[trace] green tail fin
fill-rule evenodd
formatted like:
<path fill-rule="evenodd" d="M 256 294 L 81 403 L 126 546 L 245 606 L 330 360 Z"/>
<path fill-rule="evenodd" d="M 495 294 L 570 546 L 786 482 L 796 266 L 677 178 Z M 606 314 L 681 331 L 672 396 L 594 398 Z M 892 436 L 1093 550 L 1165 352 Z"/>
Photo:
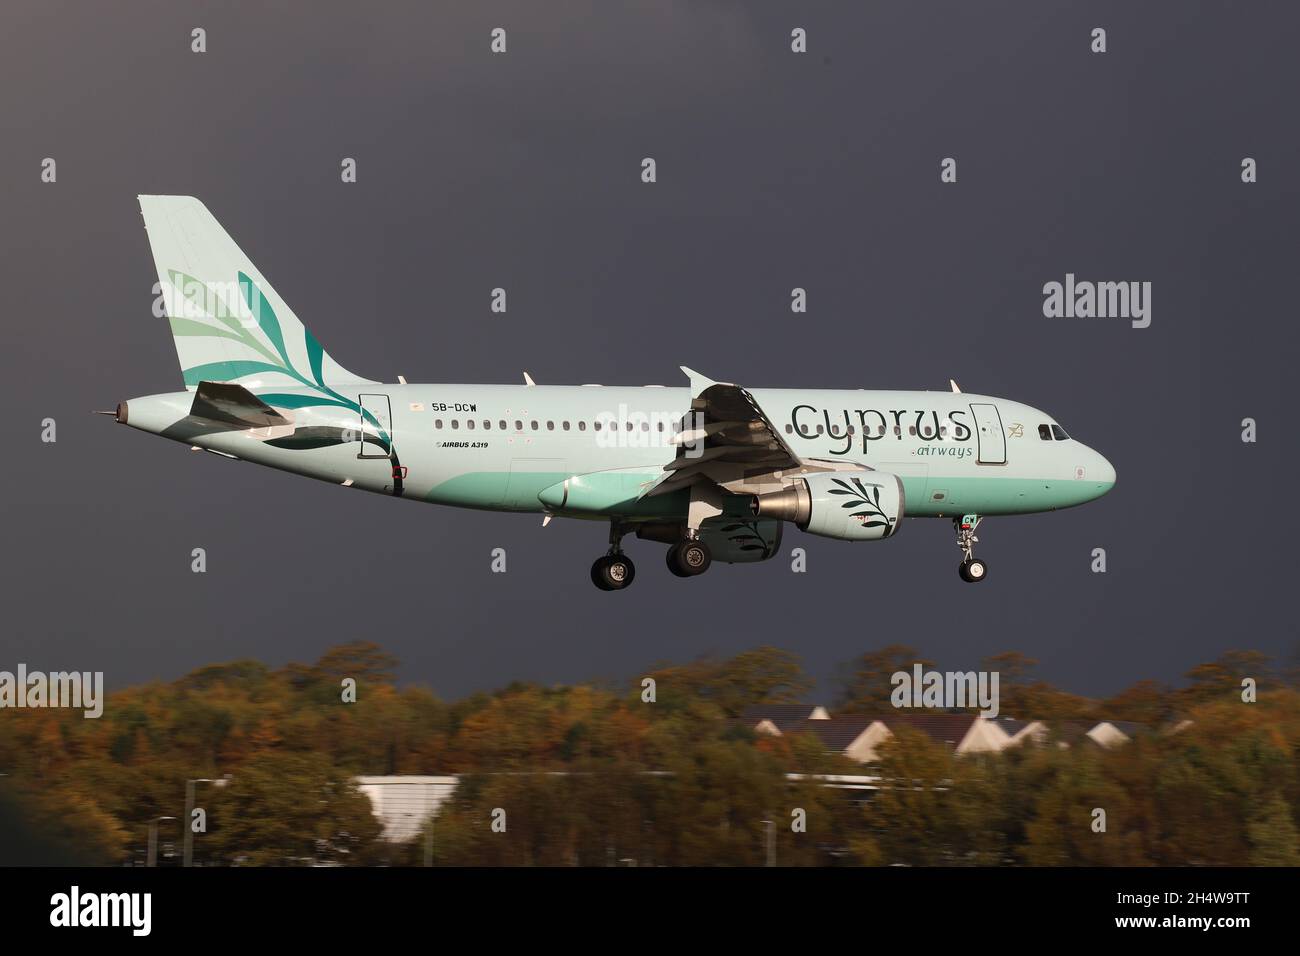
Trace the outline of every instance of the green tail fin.
<path fill-rule="evenodd" d="M 334 361 L 200 201 L 186 196 L 143 196 L 138 196 L 159 278 L 160 286 L 186 387 L 194 390 L 200 382 L 236 382 L 247 388 L 310 388 L 333 395 L 337 386 L 374 383 L 350 372 Z"/>

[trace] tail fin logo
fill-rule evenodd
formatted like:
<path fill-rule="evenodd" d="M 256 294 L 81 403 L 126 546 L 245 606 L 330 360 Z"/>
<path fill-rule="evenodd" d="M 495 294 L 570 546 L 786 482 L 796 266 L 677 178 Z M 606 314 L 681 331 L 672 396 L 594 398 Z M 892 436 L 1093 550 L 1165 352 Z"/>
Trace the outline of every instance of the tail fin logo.
<path fill-rule="evenodd" d="M 182 368 L 186 387 L 196 387 L 201 381 L 230 382 L 257 375 L 262 385 L 283 384 L 292 388 L 306 387 L 319 394 L 258 394 L 264 402 L 282 407 L 302 407 L 308 405 L 339 405 L 357 411 L 359 405 L 327 385 L 323 373 L 325 353 L 312 332 L 301 324 L 301 353 L 306 357 L 307 373 L 295 364 L 273 307 L 252 278 L 240 271 L 237 283 L 210 284 L 174 270 L 169 271 L 168 310 L 173 336 L 221 339 L 225 358 Z M 233 354 L 229 342 L 243 348 L 243 354 Z M 231 307 L 231 290 L 238 296 Z"/>

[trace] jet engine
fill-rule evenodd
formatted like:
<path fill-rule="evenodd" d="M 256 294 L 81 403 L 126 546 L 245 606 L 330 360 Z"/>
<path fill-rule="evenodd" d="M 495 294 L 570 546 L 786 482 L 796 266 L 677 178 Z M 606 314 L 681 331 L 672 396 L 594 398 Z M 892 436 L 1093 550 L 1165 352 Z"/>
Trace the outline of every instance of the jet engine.
<path fill-rule="evenodd" d="M 783 490 L 755 496 L 752 507 L 755 515 L 793 522 L 800 529 L 817 535 L 845 540 L 876 540 L 893 536 L 904 516 L 905 496 L 901 480 L 891 473 L 865 470 L 848 472 L 819 472 L 795 479 Z"/>

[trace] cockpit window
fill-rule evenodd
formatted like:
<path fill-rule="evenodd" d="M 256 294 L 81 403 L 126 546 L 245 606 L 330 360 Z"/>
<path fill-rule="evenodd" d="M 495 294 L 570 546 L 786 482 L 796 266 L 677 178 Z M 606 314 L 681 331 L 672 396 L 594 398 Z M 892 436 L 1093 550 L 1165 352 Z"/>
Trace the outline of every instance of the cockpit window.
<path fill-rule="evenodd" d="M 1052 440 L 1052 435 L 1049 426 L 1046 424 L 1040 424 L 1038 427 L 1038 433 L 1041 440 L 1050 441 Z"/>
<path fill-rule="evenodd" d="M 1051 424 L 1051 430 L 1055 440 L 1062 441 L 1069 440 L 1069 436 L 1062 427 L 1056 424 Z"/>

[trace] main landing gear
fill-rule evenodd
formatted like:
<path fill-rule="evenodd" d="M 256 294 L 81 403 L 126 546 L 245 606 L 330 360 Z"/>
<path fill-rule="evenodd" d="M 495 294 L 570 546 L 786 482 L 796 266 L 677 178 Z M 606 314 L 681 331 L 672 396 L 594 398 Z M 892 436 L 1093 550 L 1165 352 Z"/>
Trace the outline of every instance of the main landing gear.
<path fill-rule="evenodd" d="M 667 566 L 672 573 L 679 577 L 692 577 L 704 573 L 711 564 L 711 554 L 707 545 L 697 538 L 688 538 L 670 546 L 667 552 Z"/>
<path fill-rule="evenodd" d="M 700 528 L 705 521 L 722 514 L 724 501 L 721 491 L 713 483 L 697 483 L 690 487 L 690 501 L 682 539 L 669 547 L 666 558 L 669 570 L 678 577 L 693 577 L 704 573 L 711 564 L 710 548 L 700 538 Z"/>
<path fill-rule="evenodd" d="M 973 556 L 973 545 L 979 541 L 974 532 L 981 520 L 978 515 L 967 515 L 953 519 L 958 545 L 965 557 L 959 567 L 959 576 L 968 583 L 976 583 L 984 580 L 987 574 L 987 566 L 985 562 Z"/>
<path fill-rule="evenodd" d="M 622 551 L 620 542 L 627 529 L 616 523 L 611 523 L 609 551 L 594 562 L 591 571 L 591 579 L 599 589 L 609 591 L 622 590 L 630 585 L 635 575 L 635 567 L 629 557 Z M 698 533 L 687 529 L 685 538 L 670 545 L 667 552 L 667 566 L 673 574 L 680 577 L 693 577 L 704 573 L 711 564 L 710 548 L 698 537 Z M 651 537 L 651 540 L 665 540 Z"/>
<path fill-rule="evenodd" d="M 602 590 L 610 591 L 623 589 L 629 586 L 635 575 L 635 565 L 623 552 L 606 554 L 597 559 L 591 568 L 591 577 L 594 584 Z"/>
<path fill-rule="evenodd" d="M 625 531 L 617 522 L 611 522 L 610 541 L 609 551 L 594 562 L 591 571 L 591 579 L 600 590 L 611 591 L 624 589 L 632 583 L 635 575 L 635 566 L 629 557 L 621 550 L 621 539 Z"/>

